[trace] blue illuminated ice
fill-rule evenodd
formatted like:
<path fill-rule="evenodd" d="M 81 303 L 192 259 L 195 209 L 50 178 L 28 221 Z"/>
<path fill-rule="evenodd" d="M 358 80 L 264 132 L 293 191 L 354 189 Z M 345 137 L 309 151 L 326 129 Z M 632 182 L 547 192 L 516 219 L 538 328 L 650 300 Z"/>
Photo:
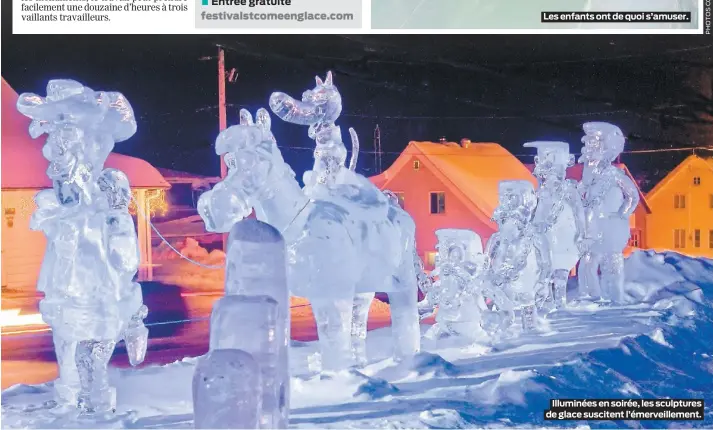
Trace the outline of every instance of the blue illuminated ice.
<path fill-rule="evenodd" d="M 260 367 L 257 360 L 250 353 L 237 349 L 219 349 L 209 351 L 207 355 L 200 357 L 194 371 L 192 387 L 194 414 L 194 429 L 260 429 L 259 422 L 262 407 L 262 385 Z"/>
<path fill-rule="evenodd" d="M 583 201 L 585 212 L 585 251 L 578 269 L 579 292 L 595 299 L 601 298 L 617 303 L 625 301 L 624 285 L 623 252 L 630 238 L 630 218 L 639 203 L 639 191 L 632 179 L 622 170 L 612 164 L 624 150 L 625 138 L 621 130 L 612 124 L 601 122 L 590 122 L 583 125 L 585 134 L 579 162 L 583 164 L 583 176 L 579 188 Z"/>
<path fill-rule="evenodd" d="M 537 231 L 546 235 L 552 256 L 550 285 L 538 301 L 546 301 L 556 308 L 565 307 L 567 302 L 566 291 L 569 274 L 579 261 L 584 233 L 584 210 L 576 182 L 566 178 L 567 169 L 574 165 L 574 157 L 569 151 L 569 143 L 553 141 L 526 142 L 525 147 L 533 147 L 537 149 L 533 174 L 538 179 L 539 185 L 537 192 L 537 206 L 532 220 L 533 226 Z"/>
<path fill-rule="evenodd" d="M 132 366 L 142 362 L 146 351 L 148 332 L 142 321 L 148 311 L 143 304 L 140 286 L 133 282 L 139 263 L 139 253 L 134 223 L 128 211 L 131 194 L 128 178 L 119 170 L 102 168 L 115 143 L 129 138 L 136 132 L 136 123 L 131 106 L 121 93 L 96 91 L 72 80 L 53 80 L 48 83 L 46 97 L 28 93 L 21 94 L 16 105 L 19 111 L 32 119 L 29 131 L 32 137 L 48 134 L 42 153 L 49 162 L 47 172 L 54 189 L 40 191 L 35 198 L 37 209 L 31 218 L 31 228 L 43 232 L 47 238 L 47 246 L 40 272 L 37 289 L 45 295 L 40 304 L 40 311 L 45 322 L 51 327 L 60 376 L 55 383 L 56 400 L 61 404 L 79 405 L 84 413 L 111 411 L 115 406 L 115 391 L 108 383 L 107 364 L 117 342 L 124 339 Z"/>
<path fill-rule="evenodd" d="M 394 351 L 397 358 L 408 358 L 420 350 L 420 335 L 417 302 L 417 278 L 414 269 L 414 248 L 415 224 L 409 215 L 390 200 L 366 178 L 345 168 L 347 180 L 319 184 L 310 190 L 302 190 L 295 179 L 293 170 L 285 163 L 272 133 L 269 113 L 262 108 L 257 113 L 255 122 L 248 111 L 241 111 L 241 123 L 222 132 L 216 142 L 216 152 L 232 160 L 226 178 L 212 191 L 204 193 L 199 200 L 199 212 L 209 231 L 224 232 L 254 209 L 258 219 L 271 225 L 283 234 L 287 245 L 287 276 L 291 294 L 309 299 L 316 319 L 323 370 L 332 371 L 344 369 L 365 359 L 363 344 L 369 307 L 375 291 L 388 292 L 394 329 Z M 234 258 L 230 247 L 227 258 L 228 274 Z"/>

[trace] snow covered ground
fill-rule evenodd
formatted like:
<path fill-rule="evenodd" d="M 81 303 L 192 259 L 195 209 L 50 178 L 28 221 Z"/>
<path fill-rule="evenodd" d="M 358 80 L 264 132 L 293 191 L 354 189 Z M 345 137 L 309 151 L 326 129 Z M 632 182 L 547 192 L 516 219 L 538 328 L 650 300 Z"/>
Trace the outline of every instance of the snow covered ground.
<path fill-rule="evenodd" d="M 672 253 L 635 252 L 627 261 L 627 287 L 634 298 L 643 302 L 619 307 L 580 303 L 566 311 L 554 313 L 549 320 L 550 332 L 497 342 L 463 346 L 443 341 L 424 341 L 424 350 L 413 362 L 397 364 L 390 361 L 390 327 L 368 333 L 369 366 L 324 379 L 314 375 L 315 344 L 296 342 L 291 350 L 292 381 L 291 426 L 301 428 L 439 428 L 577 426 L 650 428 L 713 427 L 713 308 L 713 261 L 688 258 Z M 113 419 L 99 424 L 80 419 L 65 411 L 50 410 L 51 384 L 13 386 L 2 393 L 2 428 L 192 428 L 191 381 L 195 360 L 191 358 L 162 367 L 114 370 L 113 382 L 118 388 L 118 409 Z M 627 422 L 545 422 L 543 413 L 552 398 L 704 398 L 707 404 L 705 421 L 678 423 L 655 421 Z"/>

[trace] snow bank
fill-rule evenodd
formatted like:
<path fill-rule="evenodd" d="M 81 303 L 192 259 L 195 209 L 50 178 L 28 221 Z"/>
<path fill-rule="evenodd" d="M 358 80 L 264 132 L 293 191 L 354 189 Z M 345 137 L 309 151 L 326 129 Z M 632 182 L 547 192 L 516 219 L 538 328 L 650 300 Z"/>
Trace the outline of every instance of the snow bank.
<path fill-rule="evenodd" d="M 713 427 L 713 378 L 713 267 L 710 260 L 696 260 L 673 253 L 658 254 L 640 251 L 627 260 L 627 289 L 632 299 L 639 298 L 643 303 L 614 307 L 582 304 L 551 315 L 552 334 L 530 334 L 489 346 L 475 345 L 460 348 L 424 342 L 424 351 L 410 361 L 397 363 L 390 359 L 392 341 L 389 327 L 371 332 L 366 340 L 370 364 L 363 369 L 347 371 L 321 379 L 308 369 L 316 351 L 314 343 L 295 343 L 291 350 L 292 386 L 291 428 L 542 428 L 546 427 L 617 428 Z M 92 424 L 94 428 L 192 428 L 190 385 L 195 359 L 186 359 L 171 365 L 134 370 L 115 370 L 111 376 L 118 389 L 119 409 L 113 420 Z M 625 422 L 586 421 L 545 421 L 543 412 L 552 398 L 624 398 L 628 397 L 704 398 L 708 405 L 705 421 L 676 423 L 657 421 Z M 65 414 L 50 411 L 45 403 L 51 399 L 51 383 L 37 386 L 15 386 L 2 393 L 2 428 L 88 428 L 87 424 Z"/>

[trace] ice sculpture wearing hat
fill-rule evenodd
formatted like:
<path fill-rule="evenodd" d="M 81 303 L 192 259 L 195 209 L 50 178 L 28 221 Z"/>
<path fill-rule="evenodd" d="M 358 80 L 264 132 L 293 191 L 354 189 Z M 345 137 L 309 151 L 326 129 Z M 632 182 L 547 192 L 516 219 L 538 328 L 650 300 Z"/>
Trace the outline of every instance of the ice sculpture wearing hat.
<path fill-rule="evenodd" d="M 436 315 L 436 323 L 429 331 L 428 337 L 453 336 L 461 336 L 471 339 L 477 338 L 483 331 L 480 325 L 481 321 L 481 310 L 485 310 L 485 303 L 481 292 L 477 285 L 484 269 L 484 257 L 481 237 L 473 231 L 465 229 L 440 229 L 435 232 L 438 239 L 437 248 L 438 252 L 434 271 L 430 274 L 439 278 L 433 285 L 428 296 L 429 303 L 439 306 Z"/>
<path fill-rule="evenodd" d="M 524 147 L 537 148 L 533 173 L 540 183 L 537 192 L 537 205 L 532 222 L 535 229 L 546 235 L 552 255 L 552 271 L 551 275 L 552 291 L 545 299 L 553 299 L 555 308 L 565 307 L 566 303 L 566 289 L 569 273 L 579 260 L 580 254 L 580 243 L 584 235 L 584 210 L 576 181 L 566 179 L 567 168 L 574 164 L 574 157 L 569 151 L 569 144 L 565 142 L 550 141 L 525 142 Z"/>
<path fill-rule="evenodd" d="M 520 308 L 523 332 L 534 330 L 537 322 L 537 311 L 535 305 L 536 296 L 546 289 L 551 271 L 551 254 L 546 236 L 535 229 L 530 222 L 537 203 L 533 185 L 529 181 L 519 180 L 499 182 L 499 206 L 494 210 L 493 219 L 499 226 L 499 230 L 490 237 L 486 247 L 486 253 L 489 264 L 483 293 L 493 300 L 499 310 L 511 311 Z"/>
<path fill-rule="evenodd" d="M 623 152 L 625 139 L 621 130 L 612 124 L 601 122 L 590 122 L 583 125 L 585 136 L 581 139 L 584 144 L 578 162 L 583 164 L 583 176 L 578 188 L 582 196 L 585 213 L 585 238 L 586 250 L 580 262 L 578 281 L 580 293 L 591 297 L 620 302 L 624 301 L 623 251 L 630 239 L 630 228 L 629 219 L 639 202 L 639 193 L 636 185 L 630 177 L 612 163 Z"/>

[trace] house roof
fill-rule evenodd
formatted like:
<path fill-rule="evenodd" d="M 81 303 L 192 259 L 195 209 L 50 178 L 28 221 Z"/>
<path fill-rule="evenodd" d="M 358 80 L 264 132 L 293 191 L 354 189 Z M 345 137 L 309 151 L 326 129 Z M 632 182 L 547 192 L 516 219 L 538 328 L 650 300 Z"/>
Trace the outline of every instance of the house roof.
<path fill-rule="evenodd" d="M 51 188 L 52 184 L 46 175 L 46 171 L 49 163 L 42 154 L 43 138 L 33 139 L 29 136 L 28 130 L 31 120 L 18 112 L 16 106 L 18 95 L 3 78 L 1 98 L 2 103 L 1 146 L 2 161 L 1 184 L 2 189 L 38 189 Z M 166 181 L 156 168 L 144 160 L 111 152 L 104 167 L 119 169 L 126 174 L 132 187 L 137 188 L 169 188 L 170 184 Z"/>
<path fill-rule="evenodd" d="M 651 189 L 647 195 L 648 200 L 654 199 L 659 192 L 664 188 L 681 172 L 686 168 L 698 164 L 704 167 L 707 167 L 713 170 L 713 159 L 699 157 L 698 155 L 692 154 L 685 159 L 679 164 L 661 180 Z"/>
<path fill-rule="evenodd" d="M 217 183 L 222 179 L 219 177 L 212 177 L 201 175 L 191 173 L 187 172 L 164 168 L 157 167 L 157 169 L 167 182 L 172 183 L 192 183 L 200 181 L 204 181 L 212 183 Z"/>
<path fill-rule="evenodd" d="M 381 188 L 388 188 L 389 184 L 402 168 L 408 164 L 412 158 L 416 157 L 435 175 L 485 224 L 496 228 L 490 217 L 498 204 L 498 183 L 504 179 L 526 180 L 536 185 L 536 180 L 528 169 L 513 155 L 498 143 L 480 143 L 472 142 L 467 148 L 453 142 L 439 143 L 411 141 L 393 165 L 380 175 L 369 179 Z"/>
<path fill-rule="evenodd" d="M 651 213 L 651 209 L 646 197 L 639 187 L 635 179 L 631 173 L 626 165 L 622 163 L 613 163 L 613 165 L 623 170 L 626 175 L 631 178 L 633 182 L 636 186 L 638 191 L 640 200 L 640 204 L 643 206 L 647 213 Z M 567 169 L 566 177 L 573 180 L 578 181 L 582 181 L 583 171 L 583 165 L 578 163 Z M 532 172 L 534 168 L 534 164 L 526 164 L 526 167 Z"/>

